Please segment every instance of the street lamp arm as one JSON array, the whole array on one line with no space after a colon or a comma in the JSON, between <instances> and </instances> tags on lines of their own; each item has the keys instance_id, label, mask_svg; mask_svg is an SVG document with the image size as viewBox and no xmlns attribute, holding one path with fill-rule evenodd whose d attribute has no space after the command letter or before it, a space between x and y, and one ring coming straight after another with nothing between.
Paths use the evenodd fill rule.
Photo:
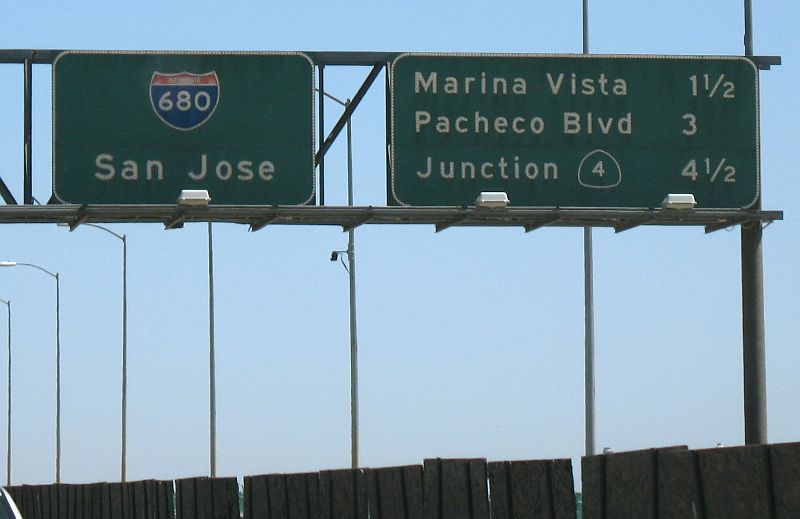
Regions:
<instances>
[{"instance_id":1,"label":"street lamp arm","mask_svg":"<svg viewBox=\"0 0 800 519\"><path fill-rule=\"evenodd\" d=\"M103 226L97 224L84 222L81 225L92 227L103 230L104 231L125 242L126 237L125 235L121 235ZM71 232L78 227L73 227L66 223L58 223L57 226L62 227L69 227Z\"/></svg>"},{"instance_id":2,"label":"street lamp arm","mask_svg":"<svg viewBox=\"0 0 800 519\"><path fill-rule=\"evenodd\" d=\"M47 274L56 279L58 279L58 273L54 273L40 266L34 264L21 262L3 261L0 263L0 267L26 266L34 268L39 270Z\"/></svg>"},{"instance_id":3,"label":"street lamp arm","mask_svg":"<svg viewBox=\"0 0 800 519\"><path fill-rule=\"evenodd\" d=\"M55 279L56 295L56 461L55 474L56 484L61 483L60 475L61 459L61 362L60 317L60 282L59 273L54 273L36 264L10 261L0 261L0 267L28 266L41 271L49 275ZM8 307L9 317L9 324L11 311L9 303ZM10 384L11 378L10 369L8 379ZM10 337L10 323L9 325L9 339ZM8 480L10 480L10 468ZM9 399L9 410L10 408L10 397Z\"/></svg>"},{"instance_id":4,"label":"street lamp arm","mask_svg":"<svg viewBox=\"0 0 800 519\"><path fill-rule=\"evenodd\" d=\"M103 226L91 223L83 223L82 225L88 226L103 230L104 231L123 241L125 241L126 237L125 235L121 235Z\"/></svg>"},{"instance_id":5,"label":"street lamp arm","mask_svg":"<svg viewBox=\"0 0 800 519\"><path fill-rule=\"evenodd\" d=\"M325 96L329 98L339 104L346 107L349 103L350 101L345 102L334 96L325 91L321 91L321 93ZM319 88L315 88L316 92L320 92Z\"/></svg>"}]
</instances>

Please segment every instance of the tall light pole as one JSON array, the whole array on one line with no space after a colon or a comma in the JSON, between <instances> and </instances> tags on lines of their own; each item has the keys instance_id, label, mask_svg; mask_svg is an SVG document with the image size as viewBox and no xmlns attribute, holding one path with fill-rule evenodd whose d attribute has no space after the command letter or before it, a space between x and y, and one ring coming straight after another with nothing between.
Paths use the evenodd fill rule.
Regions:
<instances>
[{"instance_id":1,"label":"tall light pole","mask_svg":"<svg viewBox=\"0 0 800 519\"><path fill-rule=\"evenodd\" d=\"M82 226L88 226L102 230L121 241L123 250L122 281L123 285L122 290L122 345L121 404L121 481L126 482L127 464L127 239L125 234L121 235L103 226L91 223L83 223ZM68 224L57 224L60 226L68 226ZM70 228L71 232L75 228Z\"/></svg>"},{"instance_id":2,"label":"tall light pole","mask_svg":"<svg viewBox=\"0 0 800 519\"><path fill-rule=\"evenodd\" d=\"M767 404L766 363L763 270L762 223L759 219L748 224L741 224L741 262L742 292L744 415L746 444L767 444ZM752 0L744 0L744 43L746 56L754 56L753 31ZM761 198L756 201L756 209L761 209Z\"/></svg>"},{"instance_id":3,"label":"tall light pole","mask_svg":"<svg viewBox=\"0 0 800 519\"><path fill-rule=\"evenodd\" d=\"M212 222L208 221L208 265L209 271L208 275L209 285L209 410L210 472L212 478L216 477L216 395L215 372L215 334L214 325L215 321L214 312L213 255L213 245Z\"/></svg>"},{"instance_id":4,"label":"tall light pole","mask_svg":"<svg viewBox=\"0 0 800 519\"><path fill-rule=\"evenodd\" d=\"M7 392L7 472L6 485L10 486L12 482L11 477L11 464L12 452L11 448L12 438L12 373L12 346L11 339L12 335L11 328L11 301L0 298L0 301L7 306L8 313L7 328L7 379L8 383Z\"/></svg>"},{"instance_id":5,"label":"tall light pole","mask_svg":"<svg viewBox=\"0 0 800 519\"><path fill-rule=\"evenodd\" d=\"M351 389L351 465L353 469L358 468L359 464L358 458L359 444L358 391L358 356L356 310L355 257L354 229L350 228L348 232L348 245L346 251L332 251L331 260L336 261L339 253L345 253L348 258L347 270L349 275L349 297L350 331ZM347 142L347 165L348 187L348 206L353 206L352 142L351 120L349 117L346 124ZM321 92L326 96L347 109L350 103L350 99L343 101L325 92Z\"/></svg>"},{"instance_id":6,"label":"tall light pole","mask_svg":"<svg viewBox=\"0 0 800 519\"><path fill-rule=\"evenodd\" d=\"M587 456L595 454L595 403L594 334L594 308L593 285L593 251L592 228L588 226L584 228L584 283L585 295L584 299L585 307L585 452ZM582 0L582 29L583 41L582 50L583 54L589 54L588 15L588 0Z\"/></svg>"},{"instance_id":7,"label":"tall light pole","mask_svg":"<svg viewBox=\"0 0 800 519\"><path fill-rule=\"evenodd\" d=\"M55 475L56 483L60 483L61 463L61 357L60 334L60 278L58 272L54 273L40 266L34 264L28 263L9 261L0 261L0 267L4 267L27 266L38 270L54 278L56 283L56 470Z\"/></svg>"},{"instance_id":8,"label":"tall light pole","mask_svg":"<svg viewBox=\"0 0 800 519\"><path fill-rule=\"evenodd\" d=\"M207 224L208 240L208 258L209 306L209 450L210 472L211 478L216 477L216 387L215 378L214 309L213 258L213 245L212 222L210 219ZM182 190L178 198L178 204L185 206L207 206L211 199L207 190Z\"/></svg>"}]
</instances>

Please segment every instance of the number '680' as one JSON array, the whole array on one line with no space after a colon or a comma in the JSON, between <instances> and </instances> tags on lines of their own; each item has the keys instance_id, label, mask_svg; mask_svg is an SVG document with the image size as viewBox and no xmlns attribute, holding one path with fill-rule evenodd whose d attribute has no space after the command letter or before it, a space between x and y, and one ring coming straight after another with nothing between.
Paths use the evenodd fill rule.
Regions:
<instances>
[{"instance_id":1,"label":"number '680'","mask_svg":"<svg viewBox=\"0 0 800 519\"><path fill-rule=\"evenodd\" d=\"M175 109L182 111L188 111L193 108L202 112L206 111L211 107L212 101L210 94L201 90L193 95L188 90L181 90L173 97L173 91L167 91L159 98L158 105L159 109L166 112Z\"/></svg>"}]
</instances>

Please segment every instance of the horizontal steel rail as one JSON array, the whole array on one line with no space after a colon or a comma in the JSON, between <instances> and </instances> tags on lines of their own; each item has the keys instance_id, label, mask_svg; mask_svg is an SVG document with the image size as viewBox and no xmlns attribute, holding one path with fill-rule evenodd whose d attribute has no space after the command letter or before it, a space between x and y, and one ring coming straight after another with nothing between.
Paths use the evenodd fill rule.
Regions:
<instances>
[{"instance_id":1,"label":"horizontal steel rail","mask_svg":"<svg viewBox=\"0 0 800 519\"><path fill-rule=\"evenodd\" d=\"M256 229L269 225L320 225L339 226L346 230L365 224L410 224L433 225L440 229L448 227L490 226L497 227L521 227L528 230L544 227L580 227L587 226L610 227L621 230L643 225L703 226L710 231L755 221L770 222L783 219L783 211L697 210L669 210L525 208L487 209L482 208L426 207L264 206L220 206L194 207L175 205L65 205L0 206L0 224L13 223L65 223L73 225L84 223L115 223L134 222L159 223L171 228L194 222L218 222L244 224Z\"/></svg>"},{"instance_id":2,"label":"horizontal steel rail","mask_svg":"<svg viewBox=\"0 0 800 519\"><path fill-rule=\"evenodd\" d=\"M377 63L390 62L405 52L359 51L301 51L310 56L315 64L329 66L373 66ZM60 53L65 50L51 49L0 49L0 63L16 63L23 64L27 59L36 64L52 64ZM781 56L747 56L752 60L763 70L768 70L772 66L781 65L782 60ZM206 50L197 52L215 52Z\"/></svg>"}]
</instances>

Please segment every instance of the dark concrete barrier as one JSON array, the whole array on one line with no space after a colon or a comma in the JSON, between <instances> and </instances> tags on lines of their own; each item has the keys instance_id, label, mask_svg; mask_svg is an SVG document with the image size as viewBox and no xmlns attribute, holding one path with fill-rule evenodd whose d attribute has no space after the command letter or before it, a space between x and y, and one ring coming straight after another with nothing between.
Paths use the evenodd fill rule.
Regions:
<instances>
[{"instance_id":1,"label":"dark concrete barrier","mask_svg":"<svg viewBox=\"0 0 800 519\"><path fill-rule=\"evenodd\" d=\"M587 457L582 459L584 519L800 519L800 443L735 447L690 451L683 448L655 449Z\"/></svg>"},{"instance_id":2,"label":"dark concrete barrier","mask_svg":"<svg viewBox=\"0 0 800 519\"><path fill-rule=\"evenodd\" d=\"M485 459L428 459L421 465L372 469L324 471L316 473L245 476L241 511L245 519L573 519L577 515L571 460L509 461L487 463ZM800 519L800 443L724 448L690 451L684 446L591 456L582 458L583 518L589 519ZM240 494L236 478L191 478L174 481L146 481L76 485L22 485L8 488L26 519L240 519Z\"/></svg>"}]
</instances>

